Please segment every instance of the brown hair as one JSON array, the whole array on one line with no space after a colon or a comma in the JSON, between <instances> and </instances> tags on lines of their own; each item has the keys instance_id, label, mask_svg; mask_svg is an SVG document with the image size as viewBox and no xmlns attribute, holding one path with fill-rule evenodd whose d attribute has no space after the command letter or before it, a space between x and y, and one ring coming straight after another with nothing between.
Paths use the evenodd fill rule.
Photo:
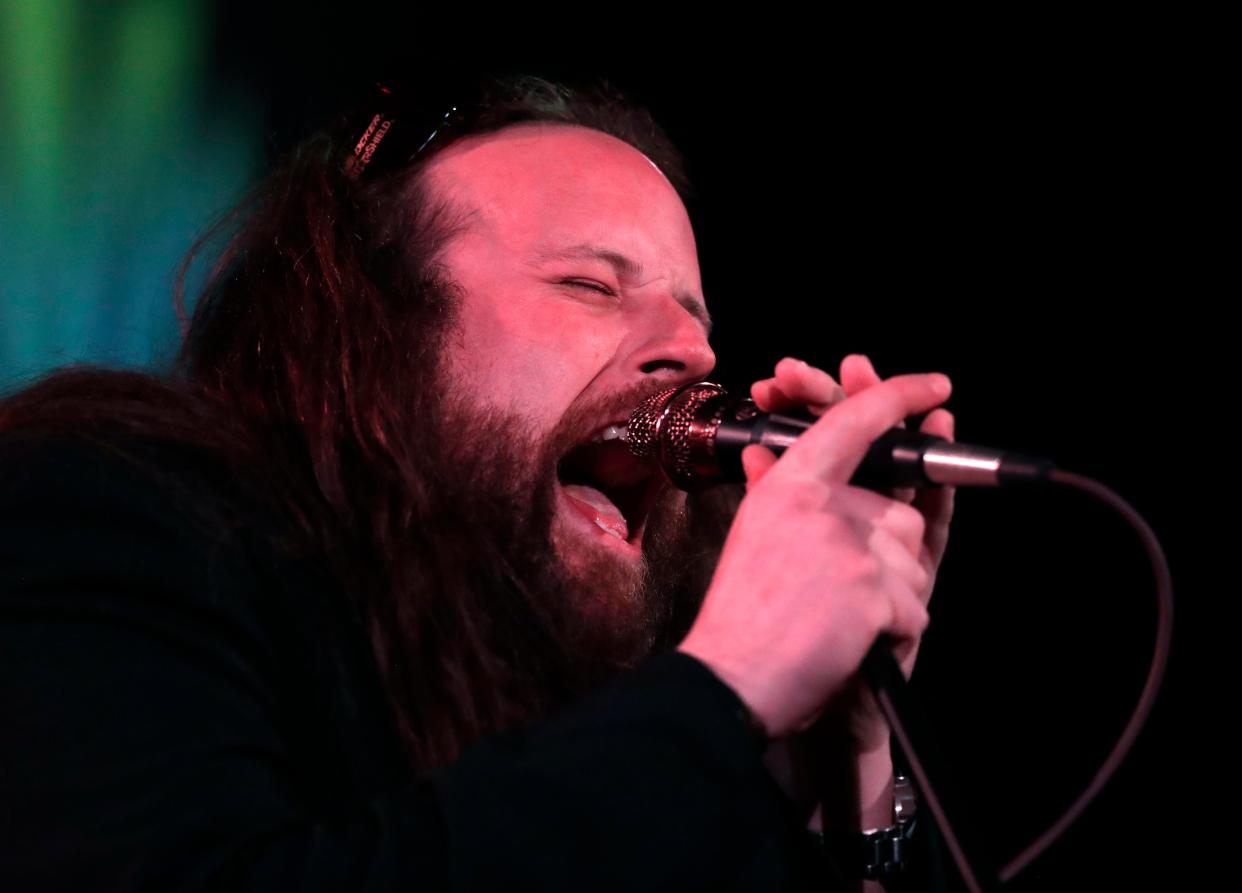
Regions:
<instances>
[{"instance_id":1,"label":"brown hair","mask_svg":"<svg viewBox=\"0 0 1242 893\"><path fill-rule=\"evenodd\" d=\"M454 555L454 538L468 522L444 505L428 454L435 440L420 432L437 411L435 389L428 387L441 337L452 319L455 289L436 262L440 250L461 223L452 208L437 202L418 178L424 162L458 138L525 121L557 121L591 127L629 142L655 162L684 197L689 188L678 153L650 115L607 84L577 89L526 76L484 81L481 108L469 124L438 140L422 158L373 180L352 181L342 165L357 134L324 131L305 141L241 204L194 247L182 268L176 299L183 320L186 275L196 254L223 239L170 374L160 376L93 368L65 369L0 402L0 434L115 433L212 453L238 472L263 481L293 531L298 548L324 555L364 619L412 766L421 770L451 761L469 741L537 717L552 707L567 658L553 619L513 594L513 570L492 554Z\"/></svg>"}]
</instances>

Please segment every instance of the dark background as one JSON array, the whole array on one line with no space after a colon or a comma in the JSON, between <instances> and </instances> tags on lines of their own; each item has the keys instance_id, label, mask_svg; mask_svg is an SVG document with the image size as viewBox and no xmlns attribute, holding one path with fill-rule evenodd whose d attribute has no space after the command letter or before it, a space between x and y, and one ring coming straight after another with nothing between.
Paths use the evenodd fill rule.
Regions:
<instances>
[{"instance_id":1,"label":"dark background","mask_svg":"<svg viewBox=\"0 0 1242 893\"><path fill-rule=\"evenodd\" d=\"M356 4L309 13L302 5L228 2L213 9L209 84L217 97L244 95L261 107L265 156L289 146L374 71L402 62L412 78L442 84L481 70L523 70L555 78L606 77L648 106L685 152L699 196L692 206L722 383L740 390L789 354L833 371L847 352L867 352L882 375L938 369L953 377L957 439L1040 454L1113 486L1146 516L1169 552L1178 600L1172 661L1151 722L1116 778L1078 824L1009 890L1189 888L1211 862L1197 855L1218 812L1209 805L1228 785L1229 760L1211 719L1191 710L1191 688L1210 649L1200 608L1209 551L1195 548L1216 520L1183 466L1201 432L1218 430L1230 407L1209 395L1226 338L1221 299L1229 294L1210 271L1222 253L1219 62L1210 24L1130 19L936 17L827 23L772 9L764 19L711 17L671 27L668 8L611 7L588 14L525 9L509 22L479 12L456 19L393 6ZM1135 537L1112 512L1073 491L962 491L915 683L966 809L996 861L1006 861L1055 819L1092 777L1129 716L1149 668L1155 627L1153 582Z\"/></svg>"}]
</instances>

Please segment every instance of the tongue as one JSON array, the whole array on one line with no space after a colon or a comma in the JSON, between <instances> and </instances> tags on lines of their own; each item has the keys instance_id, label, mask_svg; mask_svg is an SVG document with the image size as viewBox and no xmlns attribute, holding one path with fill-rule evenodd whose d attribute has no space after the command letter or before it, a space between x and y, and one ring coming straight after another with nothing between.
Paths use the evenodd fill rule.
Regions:
<instances>
[{"instance_id":1,"label":"tongue","mask_svg":"<svg viewBox=\"0 0 1242 893\"><path fill-rule=\"evenodd\" d=\"M604 493L592 487L576 484L567 484L562 487L576 507L587 519L592 521L609 533L623 540L628 539L628 525L623 515Z\"/></svg>"}]
</instances>

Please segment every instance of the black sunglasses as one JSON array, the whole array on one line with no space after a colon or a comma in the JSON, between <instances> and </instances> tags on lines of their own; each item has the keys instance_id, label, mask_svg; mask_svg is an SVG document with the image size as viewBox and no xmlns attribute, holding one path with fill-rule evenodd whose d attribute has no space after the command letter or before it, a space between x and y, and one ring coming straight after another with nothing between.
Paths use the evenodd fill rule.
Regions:
<instances>
[{"instance_id":1,"label":"black sunglasses","mask_svg":"<svg viewBox=\"0 0 1242 893\"><path fill-rule=\"evenodd\" d=\"M470 106L461 103L433 105L431 101L415 102L410 100L406 91L392 82L376 83L368 100L360 106L361 111L348 119L347 132L350 136L349 149L343 163L344 172L352 179L375 179L411 163L424 153L438 139L443 140L446 134L466 121Z\"/></svg>"}]
</instances>

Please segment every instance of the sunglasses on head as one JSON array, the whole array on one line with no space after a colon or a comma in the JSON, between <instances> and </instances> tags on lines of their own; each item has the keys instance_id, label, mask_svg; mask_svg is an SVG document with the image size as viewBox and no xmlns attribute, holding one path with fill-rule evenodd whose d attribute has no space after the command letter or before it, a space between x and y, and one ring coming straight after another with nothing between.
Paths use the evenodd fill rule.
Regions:
<instances>
[{"instance_id":1,"label":"sunglasses on head","mask_svg":"<svg viewBox=\"0 0 1242 893\"><path fill-rule=\"evenodd\" d=\"M405 90L392 82L376 83L367 101L360 106L361 111L350 119L349 130L351 141L343 165L345 175L355 180L377 178L409 164L424 154L438 139L442 141L447 133L465 122L469 106L465 104L433 104L425 98L423 102L412 101Z\"/></svg>"}]
</instances>

